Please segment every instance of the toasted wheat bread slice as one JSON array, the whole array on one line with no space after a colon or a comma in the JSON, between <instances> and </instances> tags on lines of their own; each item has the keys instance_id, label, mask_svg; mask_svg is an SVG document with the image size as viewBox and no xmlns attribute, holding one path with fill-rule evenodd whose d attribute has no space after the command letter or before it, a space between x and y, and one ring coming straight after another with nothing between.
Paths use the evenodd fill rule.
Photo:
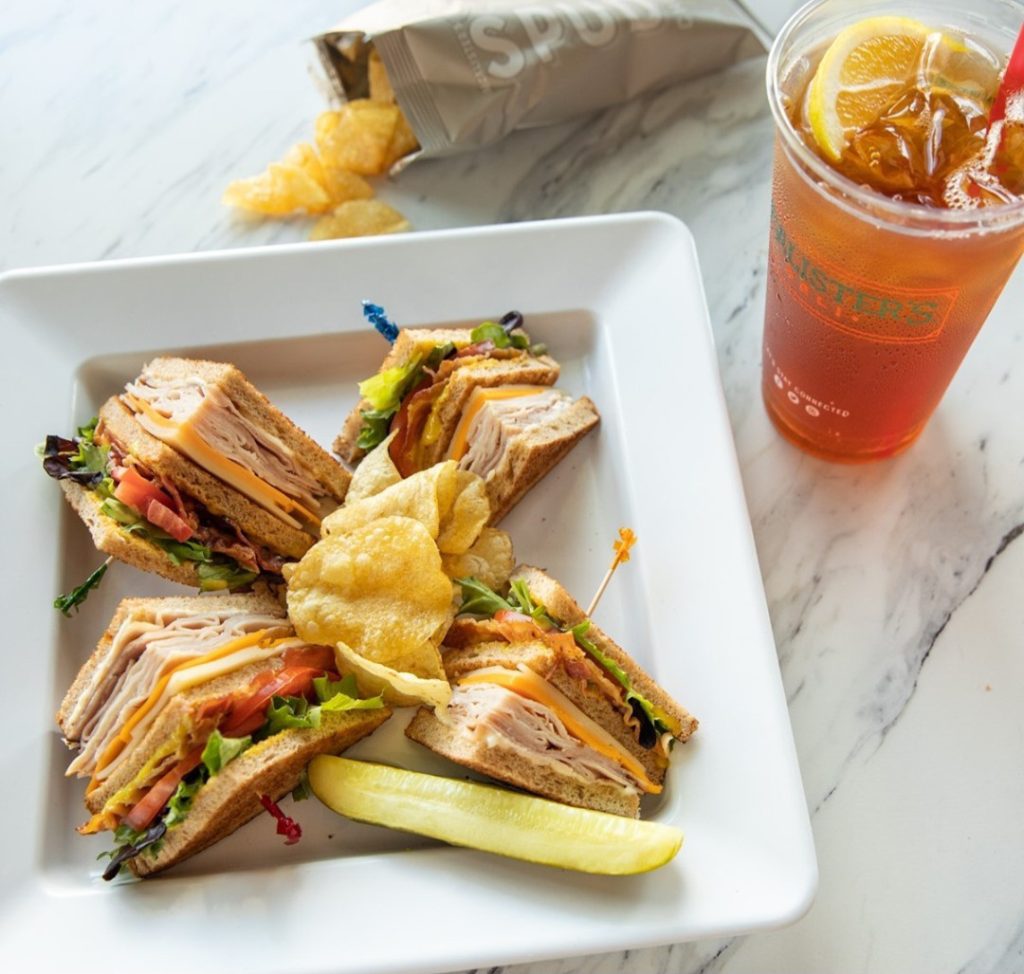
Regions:
<instances>
[{"instance_id":1,"label":"toasted wheat bread slice","mask_svg":"<svg viewBox=\"0 0 1024 974\"><path fill-rule=\"evenodd\" d=\"M127 532L114 520L101 511L102 500L92 491L66 478L59 483L66 499L88 528L94 544L98 550L144 572L151 572L171 581L193 588L200 588L200 583L195 562L184 562L176 566L163 550L150 542Z\"/></svg>"},{"instance_id":2,"label":"toasted wheat bread slice","mask_svg":"<svg viewBox=\"0 0 1024 974\"><path fill-rule=\"evenodd\" d=\"M550 421L535 426L510 440L501 461L484 479L491 508L489 524L494 525L501 521L532 487L562 460L583 437L599 423L600 417L595 405L589 398L584 396L577 400L566 410Z\"/></svg>"},{"instance_id":3,"label":"toasted wheat bread slice","mask_svg":"<svg viewBox=\"0 0 1024 974\"><path fill-rule=\"evenodd\" d=\"M612 781L588 781L569 771L546 765L541 766L525 758L512 747L498 740L482 741L471 734L459 723L445 724L436 719L430 710L420 709L406 729L406 736L457 764L495 779L562 803L634 818L639 817L639 792L625 789Z\"/></svg>"},{"instance_id":4,"label":"toasted wheat bread slice","mask_svg":"<svg viewBox=\"0 0 1024 974\"><path fill-rule=\"evenodd\" d=\"M319 728L285 730L245 751L199 790L184 822L168 831L157 853L149 856L145 851L128 862L129 868L139 877L151 875L203 850L228 835L264 810L258 796L265 795L276 801L295 788L305 767L318 754L338 754L372 732L390 717L391 711L385 708L323 714Z\"/></svg>"},{"instance_id":5,"label":"toasted wheat bread slice","mask_svg":"<svg viewBox=\"0 0 1024 974\"><path fill-rule=\"evenodd\" d=\"M319 482L325 494L339 502L343 500L351 478L349 472L306 433L271 403L247 378L236 366L230 364L180 358L163 357L152 360L145 366L145 372L155 378L171 380L196 376L217 387L231 400L242 416L258 427L271 431L293 455Z\"/></svg>"}]
</instances>

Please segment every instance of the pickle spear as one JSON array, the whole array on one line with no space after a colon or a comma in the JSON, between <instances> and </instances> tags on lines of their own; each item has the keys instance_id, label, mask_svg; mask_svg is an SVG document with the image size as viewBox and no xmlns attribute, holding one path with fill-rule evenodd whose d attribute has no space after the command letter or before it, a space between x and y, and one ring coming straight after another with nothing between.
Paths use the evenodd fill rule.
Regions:
<instances>
[{"instance_id":1,"label":"pickle spear","mask_svg":"<svg viewBox=\"0 0 1024 974\"><path fill-rule=\"evenodd\" d=\"M321 754L309 765L308 776L313 793L332 810L356 820L433 837L448 843L546 865L597 874L626 875L654 870L671 860L681 847L684 833L673 827L570 806L486 785Z\"/></svg>"}]
</instances>

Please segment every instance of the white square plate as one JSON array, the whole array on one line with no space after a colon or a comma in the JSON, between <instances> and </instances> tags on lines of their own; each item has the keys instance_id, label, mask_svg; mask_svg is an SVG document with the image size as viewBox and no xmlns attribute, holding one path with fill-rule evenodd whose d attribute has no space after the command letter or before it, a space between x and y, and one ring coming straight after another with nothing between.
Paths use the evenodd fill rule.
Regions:
<instances>
[{"instance_id":1,"label":"white square plate","mask_svg":"<svg viewBox=\"0 0 1024 974\"><path fill-rule=\"evenodd\" d=\"M663 215L639 214L15 272L0 277L0 312L8 364L2 394L8 636L3 651L5 733L0 737L3 801L1 937L7 959L44 956L51 967L106 972L132 958L151 969L187 966L191 972L434 972L652 945L781 925L802 916L813 896L818 876L807 812L691 235L681 223ZM313 800L289 807L305 828L301 844L284 847L267 815L166 875L141 883L103 883L95 857L108 841L73 833L83 816L81 782L62 777L68 757L51 720L61 697L122 596L171 592L172 586L117 564L77 617L64 619L50 606L53 596L82 580L100 558L31 453L47 432L68 434L157 352L184 350L237 363L288 415L328 445L355 399L355 381L374 372L385 348L359 314L361 298L376 300L403 325L465 323L520 309L535 340L545 340L563 364L562 387L594 398L604 421L506 520L519 560L548 567L584 603L602 578L618 527L629 524L639 535L634 560L618 573L595 618L702 721L696 737L677 749L666 792L644 815L682 827L687 843L669 866L634 878L597 878L493 857L343 820ZM402 713L348 753L451 774L459 771L404 739Z\"/></svg>"}]
</instances>

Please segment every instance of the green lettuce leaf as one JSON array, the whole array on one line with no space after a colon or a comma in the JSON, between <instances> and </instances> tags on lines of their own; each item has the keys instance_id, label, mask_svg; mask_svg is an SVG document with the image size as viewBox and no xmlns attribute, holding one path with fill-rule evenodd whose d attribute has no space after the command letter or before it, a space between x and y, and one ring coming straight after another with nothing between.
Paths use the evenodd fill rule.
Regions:
<instances>
[{"instance_id":1,"label":"green lettuce leaf","mask_svg":"<svg viewBox=\"0 0 1024 974\"><path fill-rule=\"evenodd\" d=\"M524 580L515 578L510 584L509 601L520 611L530 616L537 622L546 626L560 629L562 628L546 611L545 607L534 602Z\"/></svg>"},{"instance_id":2,"label":"green lettuce leaf","mask_svg":"<svg viewBox=\"0 0 1024 974\"><path fill-rule=\"evenodd\" d=\"M261 740L274 735L283 730L291 728L305 729L319 727L321 714L319 706L311 706L305 698L293 696L274 696L268 705L265 724L253 735L254 739Z\"/></svg>"},{"instance_id":3,"label":"green lettuce leaf","mask_svg":"<svg viewBox=\"0 0 1024 974\"><path fill-rule=\"evenodd\" d=\"M571 633L577 645L623 688L626 702L630 705L641 724L641 742L652 746L659 734L677 730L671 717L633 688L630 677L615 660L603 653L594 642L586 636L591 621L585 620L575 626L567 628L548 614L544 606L535 602L524 581L518 578L511 583L508 599L503 598L476 578L456 579L462 588L463 600L459 612L492 618L500 609L511 609L529 615L542 626L548 626Z\"/></svg>"},{"instance_id":4,"label":"green lettuce leaf","mask_svg":"<svg viewBox=\"0 0 1024 974\"><path fill-rule=\"evenodd\" d=\"M320 725L322 712L341 712L358 709L378 709L384 706L382 695L360 700L354 676L350 676L338 681L331 681L326 677L320 677L313 680L315 692L320 703L311 705L305 698L292 696L274 696L268 706L266 723L253 736L261 740L289 728L314 728Z\"/></svg>"},{"instance_id":5,"label":"green lettuce leaf","mask_svg":"<svg viewBox=\"0 0 1024 974\"><path fill-rule=\"evenodd\" d=\"M414 356L405 363L382 371L358 384L360 393L375 411L397 411L402 399L417 379L424 358L418 356Z\"/></svg>"},{"instance_id":6,"label":"green lettuce leaf","mask_svg":"<svg viewBox=\"0 0 1024 974\"><path fill-rule=\"evenodd\" d=\"M371 409L361 411L363 422L356 445L365 450L371 450L387 437L391 421L400 408L402 399L418 381L422 371L423 357L414 356L402 365L384 370L358 384L360 393L371 405Z\"/></svg>"},{"instance_id":7,"label":"green lettuce leaf","mask_svg":"<svg viewBox=\"0 0 1024 974\"><path fill-rule=\"evenodd\" d=\"M217 774L229 763L251 746L252 740L250 736L239 738L224 737L216 728L210 736L202 753L202 759L203 765L211 776Z\"/></svg>"},{"instance_id":8,"label":"green lettuce leaf","mask_svg":"<svg viewBox=\"0 0 1024 974\"><path fill-rule=\"evenodd\" d=\"M449 341L434 347L424 361L424 367L432 370L436 370L444 360L456 351L456 347L454 343Z\"/></svg>"},{"instance_id":9,"label":"green lettuce leaf","mask_svg":"<svg viewBox=\"0 0 1024 974\"><path fill-rule=\"evenodd\" d=\"M626 690L626 700L633 707L634 713L639 708L656 733L673 732L678 729L674 727L674 721L661 709L635 690L627 673L612 659L603 653L585 634L589 629L591 620L584 620L570 630L577 644ZM644 719L638 714L638 719Z\"/></svg>"},{"instance_id":10,"label":"green lettuce leaf","mask_svg":"<svg viewBox=\"0 0 1024 974\"><path fill-rule=\"evenodd\" d=\"M388 436L391 420L397 411L397 409L382 411L381 410L361 410L363 422L357 441L357 446L365 451L369 451L381 443Z\"/></svg>"},{"instance_id":11,"label":"green lettuce leaf","mask_svg":"<svg viewBox=\"0 0 1024 974\"><path fill-rule=\"evenodd\" d=\"M475 577L455 579L462 589L462 602L459 609L460 613L482 616L489 618L494 616L501 609L512 610L513 606L484 583Z\"/></svg>"},{"instance_id":12,"label":"green lettuce leaf","mask_svg":"<svg viewBox=\"0 0 1024 974\"><path fill-rule=\"evenodd\" d=\"M94 440L95 429L98 423L98 418L94 416L89 423L78 428L76 438L79 450L70 458L70 464L78 469L106 475L108 458L110 450L109 446L96 444Z\"/></svg>"},{"instance_id":13,"label":"green lettuce leaf","mask_svg":"<svg viewBox=\"0 0 1024 974\"><path fill-rule=\"evenodd\" d=\"M201 591L217 591L239 588L252 582L258 574L241 566L234 559L214 553L210 548L194 541L179 542L162 530L149 522L132 509L112 496L107 496L101 506L101 512L115 520L127 533L140 537L164 551L175 566L187 562L197 563L197 572Z\"/></svg>"},{"instance_id":14,"label":"green lettuce leaf","mask_svg":"<svg viewBox=\"0 0 1024 974\"><path fill-rule=\"evenodd\" d=\"M181 824L191 809L194 796L202 787L206 783L207 775L200 773L193 773L181 781L168 803L167 809L163 816L163 821L167 829Z\"/></svg>"},{"instance_id":15,"label":"green lettuce leaf","mask_svg":"<svg viewBox=\"0 0 1024 974\"><path fill-rule=\"evenodd\" d=\"M527 350L530 346L528 335L520 331L507 331L502 325L492 321L485 321L471 331L471 339L474 343L487 341L491 341L496 347L502 349L510 347Z\"/></svg>"},{"instance_id":16,"label":"green lettuce leaf","mask_svg":"<svg viewBox=\"0 0 1024 974\"><path fill-rule=\"evenodd\" d=\"M360 393L372 408L361 410L363 422L357 441L357 446L366 451L374 448L387 437L392 419L399 410L403 399L421 379L424 368L434 370L457 348L452 342L437 345L426 355L414 356L402 365L387 369L358 384Z\"/></svg>"},{"instance_id":17,"label":"green lettuce leaf","mask_svg":"<svg viewBox=\"0 0 1024 974\"><path fill-rule=\"evenodd\" d=\"M292 800L296 802L306 800L311 796L312 792L308 777L307 770L303 768L298 782L291 792Z\"/></svg>"},{"instance_id":18,"label":"green lettuce leaf","mask_svg":"<svg viewBox=\"0 0 1024 974\"><path fill-rule=\"evenodd\" d=\"M87 598L90 592L99 586L109 566L111 559L109 557L86 578L84 582L66 594L58 596L53 602L53 606L61 611L66 617L70 617L72 607L77 613L78 608Z\"/></svg>"},{"instance_id":19,"label":"green lettuce leaf","mask_svg":"<svg viewBox=\"0 0 1024 974\"><path fill-rule=\"evenodd\" d=\"M350 674L338 681L332 681L326 676L315 678L313 684L317 697L320 702L320 709L324 712L340 712L359 709L380 709L384 704L382 695L360 699L355 674Z\"/></svg>"},{"instance_id":20,"label":"green lettuce leaf","mask_svg":"<svg viewBox=\"0 0 1024 974\"><path fill-rule=\"evenodd\" d=\"M214 561L201 563L197 567L197 573L202 591L211 591L232 590L247 585L257 578L257 573L246 569L225 556L215 556Z\"/></svg>"}]
</instances>

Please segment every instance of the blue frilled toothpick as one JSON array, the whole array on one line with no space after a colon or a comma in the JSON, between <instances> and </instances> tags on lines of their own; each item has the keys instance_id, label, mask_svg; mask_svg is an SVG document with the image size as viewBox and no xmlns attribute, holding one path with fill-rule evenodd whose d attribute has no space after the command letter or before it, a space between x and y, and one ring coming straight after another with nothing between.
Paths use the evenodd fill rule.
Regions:
<instances>
[{"instance_id":1,"label":"blue frilled toothpick","mask_svg":"<svg viewBox=\"0 0 1024 974\"><path fill-rule=\"evenodd\" d=\"M383 308L376 304L364 300L362 304L363 308L363 313L366 318L383 337L393 344L398 337L399 329L387 316Z\"/></svg>"}]
</instances>

